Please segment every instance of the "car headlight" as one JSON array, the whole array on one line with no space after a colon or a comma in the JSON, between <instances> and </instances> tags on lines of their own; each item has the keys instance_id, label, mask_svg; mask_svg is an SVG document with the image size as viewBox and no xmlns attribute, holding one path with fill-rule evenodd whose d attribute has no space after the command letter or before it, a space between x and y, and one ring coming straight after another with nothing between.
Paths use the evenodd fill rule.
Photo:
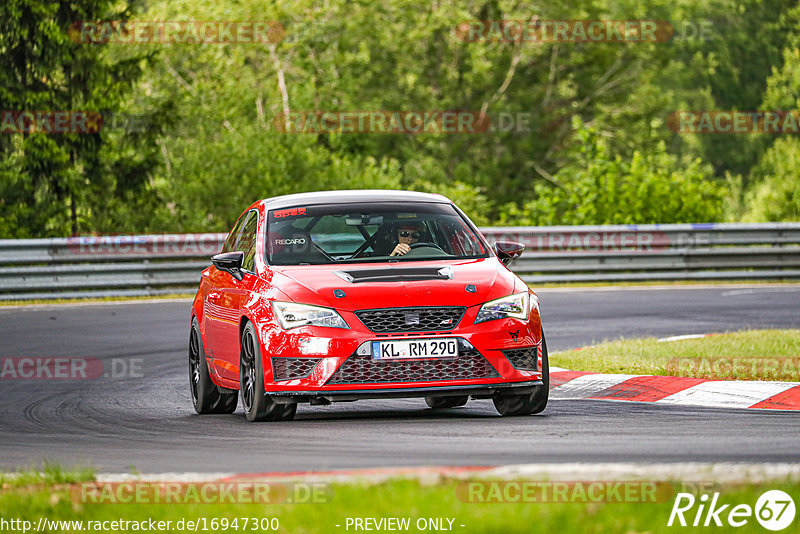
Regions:
<instances>
[{"instance_id":1,"label":"car headlight","mask_svg":"<svg viewBox=\"0 0 800 534\"><path fill-rule=\"evenodd\" d=\"M480 309L475 320L475 324L496 319L513 318L524 320L528 318L530 312L529 307L529 292L523 292L494 300L483 304Z\"/></svg>"},{"instance_id":2,"label":"car headlight","mask_svg":"<svg viewBox=\"0 0 800 534\"><path fill-rule=\"evenodd\" d=\"M272 301L272 306L273 310L281 325L286 330L302 326L318 326L349 329L349 327L343 319L334 309L310 305L286 302Z\"/></svg>"}]
</instances>

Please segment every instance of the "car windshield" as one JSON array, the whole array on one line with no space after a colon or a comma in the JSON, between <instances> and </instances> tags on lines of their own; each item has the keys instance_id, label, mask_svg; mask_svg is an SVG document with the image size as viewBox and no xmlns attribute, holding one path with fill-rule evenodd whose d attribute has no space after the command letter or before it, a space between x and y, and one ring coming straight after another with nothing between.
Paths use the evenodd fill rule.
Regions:
<instances>
[{"instance_id":1,"label":"car windshield","mask_svg":"<svg viewBox=\"0 0 800 534\"><path fill-rule=\"evenodd\" d=\"M468 222L451 205L443 203L400 204L396 203L366 203L301 206L271 210L268 217L266 247L267 263L274 265L305 265L353 262L374 262L407 261L426 259L463 259L484 257L488 255L485 243ZM407 246L395 250L401 242Z\"/></svg>"}]
</instances>

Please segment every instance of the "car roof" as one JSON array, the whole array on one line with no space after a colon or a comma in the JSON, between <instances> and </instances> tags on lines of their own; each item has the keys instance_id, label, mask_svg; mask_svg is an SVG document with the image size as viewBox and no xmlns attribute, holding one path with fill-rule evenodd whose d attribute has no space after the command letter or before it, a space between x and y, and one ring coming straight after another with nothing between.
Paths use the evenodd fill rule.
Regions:
<instances>
[{"instance_id":1,"label":"car roof","mask_svg":"<svg viewBox=\"0 0 800 534\"><path fill-rule=\"evenodd\" d=\"M334 191L322 191L292 194L269 198L262 200L263 206L269 210L301 206L325 204L340 204L374 202L415 202L438 203L452 203L449 199L443 195L410 191L390 190L338 190Z\"/></svg>"}]
</instances>

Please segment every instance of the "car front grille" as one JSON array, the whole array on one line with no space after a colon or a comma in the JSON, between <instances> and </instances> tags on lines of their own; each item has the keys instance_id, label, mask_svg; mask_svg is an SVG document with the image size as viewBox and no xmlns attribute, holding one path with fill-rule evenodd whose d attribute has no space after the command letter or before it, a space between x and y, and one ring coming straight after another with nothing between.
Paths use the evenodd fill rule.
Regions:
<instances>
[{"instance_id":1,"label":"car front grille","mask_svg":"<svg viewBox=\"0 0 800 534\"><path fill-rule=\"evenodd\" d=\"M458 358L409 360L392 360L386 361L374 360L368 355L351 355L328 380L327 384L359 384L405 382L415 382L493 378L500 376L493 366L475 348L460 351Z\"/></svg>"},{"instance_id":2,"label":"car front grille","mask_svg":"<svg viewBox=\"0 0 800 534\"><path fill-rule=\"evenodd\" d=\"M304 378L311 374L321 360L321 358L272 358L272 364L274 379L277 381Z\"/></svg>"},{"instance_id":3,"label":"car front grille","mask_svg":"<svg viewBox=\"0 0 800 534\"><path fill-rule=\"evenodd\" d=\"M502 351L503 353L512 365L519 370L525 370L538 371L538 355L537 346Z\"/></svg>"},{"instance_id":4,"label":"car front grille","mask_svg":"<svg viewBox=\"0 0 800 534\"><path fill-rule=\"evenodd\" d=\"M367 328L376 333L449 331L455 328L460 321L466 311L466 307L409 307L405 308L394 308L363 310L354 312Z\"/></svg>"}]
</instances>

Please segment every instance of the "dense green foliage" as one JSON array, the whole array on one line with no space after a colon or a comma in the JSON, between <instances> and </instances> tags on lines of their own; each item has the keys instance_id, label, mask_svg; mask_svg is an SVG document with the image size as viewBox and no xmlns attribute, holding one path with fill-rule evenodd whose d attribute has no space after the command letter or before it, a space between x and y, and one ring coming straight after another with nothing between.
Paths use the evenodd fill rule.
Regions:
<instances>
[{"instance_id":1,"label":"dense green foliage","mask_svg":"<svg viewBox=\"0 0 800 534\"><path fill-rule=\"evenodd\" d=\"M444 193L460 204L480 224L579 224L800 219L800 157L796 138L772 134L679 134L667 128L669 115L678 110L798 110L800 103L800 10L789 0L653 1L646 5L630 0L575 0L565 3L487 0L460 2L384 1L241 0L237 2L150 0L145 9L122 0L7 0L0 5L0 110L108 110L147 117L147 129L104 129L98 134L0 134L0 237L52 236L91 232L226 231L241 211L256 198L309 190L367 188L411 189ZM69 26L78 20L280 21L287 33L275 43L80 44L69 38ZM284 133L278 126L283 111L462 110L487 113L494 125L485 133ZM478 20L545 20L670 20L676 34L666 42L530 42L465 40L458 24Z\"/></svg>"},{"instance_id":2,"label":"dense green foliage","mask_svg":"<svg viewBox=\"0 0 800 534\"><path fill-rule=\"evenodd\" d=\"M534 187L536 197L519 208L511 202L501 214L501 224L534 225L552 225L653 223L716 220L721 219L725 190L720 183L705 178L711 174L710 164L703 164L699 158L680 166L677 156L668 154L663 141L645 154L636 149L630 158L610 154L605 140L594 129L588 129L576 118L577 158L560 170L549 184L537 183Z\"/></svg>"},{"instance_id":3,"label":"dense green foliage","mask_svg":"<svg viewBox=\"0 0 800 534\"><path fill-rule=\"evenodd\" d=\"M145 131L124 132L103 129L97 134L75 133L4 133L0 135L0 235L18 237L69 234L119 223L135 226L148 220L140 215L156 206L149 189L149 180L158 164L156 141L162 133L162 120L150 120L151 128ZM47 2L32 0L8 0L0 4L0 111L61 112L65 111L115 113L137 109L129 103L153 52L113 55L103 48L84 45L71 40L67 29L79 20L126 20L131 17L134 6L116 6L113 1ZM157 116L166 117L164 102L153 97L147 103L149 108L159 112Z\"/></svg>"}]
</instances>

